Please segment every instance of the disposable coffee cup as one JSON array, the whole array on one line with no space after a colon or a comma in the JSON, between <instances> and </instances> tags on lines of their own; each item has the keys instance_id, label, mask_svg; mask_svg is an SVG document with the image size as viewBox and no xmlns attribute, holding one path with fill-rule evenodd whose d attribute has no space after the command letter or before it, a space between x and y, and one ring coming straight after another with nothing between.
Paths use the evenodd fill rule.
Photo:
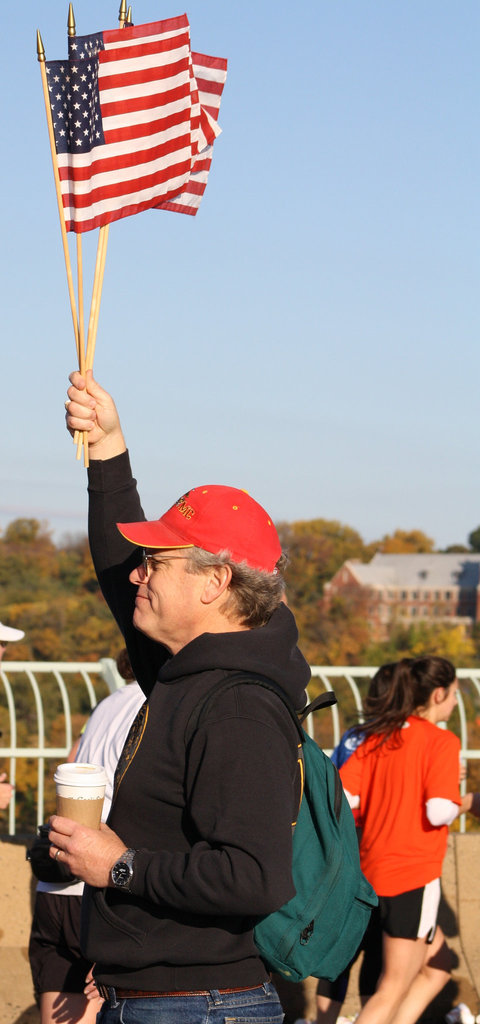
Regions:
<instances>
[{"instance_id":1,"label":"disposable coffee cup","mask_svg":"<svg viewBox=\"0 0 480 1024\"><path fill-rule=\"evenodd\" d=\"M100 824L107 779L104 767L87 763L75 762L59 764L54 775L57 798L57 814L67 817L92 828L99 828Z\"/></svg>"}]
</instances>

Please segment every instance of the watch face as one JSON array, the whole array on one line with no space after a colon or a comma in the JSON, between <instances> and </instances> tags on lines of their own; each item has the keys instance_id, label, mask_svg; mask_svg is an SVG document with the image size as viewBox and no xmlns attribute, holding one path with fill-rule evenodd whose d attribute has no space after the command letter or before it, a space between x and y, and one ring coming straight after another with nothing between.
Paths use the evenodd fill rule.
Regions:
<instances>
[{"instance_id":1,"label":"watch face","mask_svg":"<svg viewBox=\"0 0 480 1024\"><path fill-rule=\"evenodd\" d=\"M117 862L112 869L112 879L115 885L120 886L126 886L130 882L133 872L131 867L127 864L123 862Z\"/></svg>"}]
</instances>

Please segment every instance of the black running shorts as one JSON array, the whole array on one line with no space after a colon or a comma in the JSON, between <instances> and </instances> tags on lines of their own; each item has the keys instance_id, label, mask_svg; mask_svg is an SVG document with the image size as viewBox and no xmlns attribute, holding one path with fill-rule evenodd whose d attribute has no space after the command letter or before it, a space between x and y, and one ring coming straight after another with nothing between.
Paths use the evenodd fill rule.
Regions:
<instances>
[{"instance_id":1,"label":"black running shorts","mask_svg":"<svg viewBox=\"0 0 480 1024\"><path fill-rule=\"evenodd\" d=\"M29 944L29 959L36 998L44 992L82 993L85 985L85 979L91 965L81 954L79 943L81 906L82 897L78 895L58 895L54 893L37 892Z\"/></svg>"}]
</instances>

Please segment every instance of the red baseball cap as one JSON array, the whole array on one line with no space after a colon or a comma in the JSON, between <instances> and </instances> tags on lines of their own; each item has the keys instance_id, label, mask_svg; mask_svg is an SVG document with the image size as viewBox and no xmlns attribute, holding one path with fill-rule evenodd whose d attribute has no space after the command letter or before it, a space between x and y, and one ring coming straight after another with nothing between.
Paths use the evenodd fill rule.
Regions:
<instances>
[{"instance_id":1,"label":"red baseball cap","mask_svg":"<svg viewBox=\"0 0 480 1024\"><path fill-rule=\"evenodd\" d=\"M214 554L224 549L229 551L234 562L246 562L250 567L269 572L273 571L282 552L277 532L271 519L263 508L243 490L221 485L208 485L195 488L187 492L158 520L133 523L117 523L117 527L124 537L134 544L147 548L182 548L196 546Z\"/></svg>"}]
</instances>

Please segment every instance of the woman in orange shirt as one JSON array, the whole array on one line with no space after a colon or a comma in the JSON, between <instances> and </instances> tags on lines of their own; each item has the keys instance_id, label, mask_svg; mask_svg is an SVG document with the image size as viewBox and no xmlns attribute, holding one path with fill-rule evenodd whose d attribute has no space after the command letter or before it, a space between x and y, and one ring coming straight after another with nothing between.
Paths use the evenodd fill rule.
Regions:
<instances>
[{"instance_id":1,"label":"woman in orange shirt","mask_svg":"<svg viewBox=\"0 0 480 1024\"><path fill-rule=\"evenodd\" d=\"M437 921L442 864L446 850L449 824L462 812L470 811L480 817L480 794L469 793L462 800L459 790L459 768L460 742L453 733L436 727L441 722L447 721L456 705L458 684L453 665L444 658L430 657L404 660L383 667L378 671L388 677L389 686L381 688L381 695L365 700L366 719L359 731L363 741L341 770L341 778L351 806L360 808L362 831L360 850L362 869L379 896L378 912L383 934L383 970L376 990L359 1014L357 1024L412 1024L449 980L451 956Z\"/></svg>"}]
</instances>

